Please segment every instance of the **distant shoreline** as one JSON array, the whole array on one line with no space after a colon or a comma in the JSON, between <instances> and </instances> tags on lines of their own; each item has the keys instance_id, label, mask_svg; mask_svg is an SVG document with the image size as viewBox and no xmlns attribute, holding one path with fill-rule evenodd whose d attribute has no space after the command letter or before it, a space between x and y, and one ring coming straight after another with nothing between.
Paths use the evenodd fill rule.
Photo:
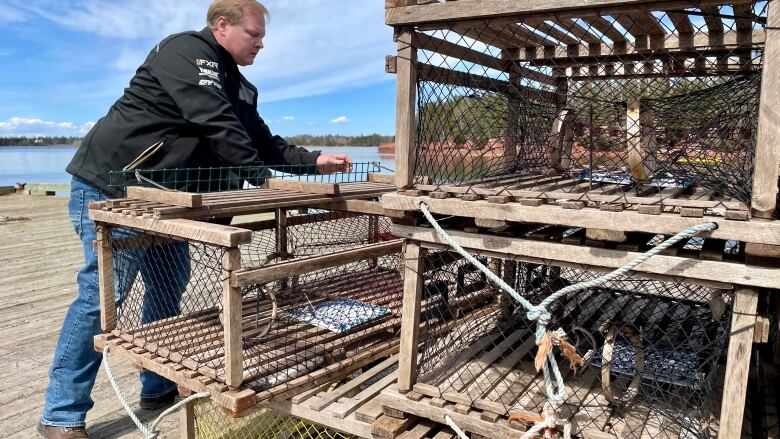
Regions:
<instances>
[{"instance_id":1,"label":"distant shoreline","mask_svg":"<svg viewBox=\"0 0 780 439\"><path fill-rule=\"evenodd\" d=\"M0 148L42 148L40 149L49 148L53 149L64 148L76 148L80 145L68 144L57 144L55 145L0 145Z\"/></svg>"},{"instance_id":2,"label":"distant shoreline","mask_svg":"<svg viewBox=\"0 0 780 439\"><path fill-rule=\"evenodd\" d=\"M35 148L76 148L80 145L68 144L59 144L57 145L0 145L0 148L20 148L24 147ZM311 145L299 144L295 144L298 146L308 148L338 148L342 147L357 148L378 148L380 145L323 145L317 144Z\"/></svg>"}]
</instances>

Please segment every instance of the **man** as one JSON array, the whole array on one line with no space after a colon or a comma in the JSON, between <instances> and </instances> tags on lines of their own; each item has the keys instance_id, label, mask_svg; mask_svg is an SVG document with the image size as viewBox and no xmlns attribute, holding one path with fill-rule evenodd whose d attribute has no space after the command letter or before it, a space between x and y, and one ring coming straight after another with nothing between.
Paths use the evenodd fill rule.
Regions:
<instances>
[{"instance_id":1,"label":"man","mask_svg":"<svg viewBox=\"0 0 780 439\"><path fill-rule=\"evenodd\" d=\"M86 438L85 417L93 402L90 395L102 357L93 350L93 336L100 332L99 301L96 255L92 247L96 232L87 210L88 202L123 196L121 190L108 185L108 170L158 169L207 166L266 165L300 165L300 172L349 172L352 161L344 154L326 155L289 145L280 137L273 135L256 111L257 91L239 72L238 66L251 65L262 47L268 10L255 0L214 0L207 13L208 27L199 32L187 32L170 36L154 47L125 90L123 95L88 133L67 169L73 176L69 206L70 218L83 244L85 265L78 274L79 295L68 310L58 341L49 375L50 380L39 431L44 438ZM148 296L156 296L175 312L189 275L187 246L172 245L154 248L139 256L142 263L129 269L142 275ZM142 372L141 408L156 409L172 403L177 393L175 384L150 372ZM162 281L153 268L161 257L184 261L173 280ZM166 317L149 312L141 320L147 322Z\"/></svg>"}]
</instances>

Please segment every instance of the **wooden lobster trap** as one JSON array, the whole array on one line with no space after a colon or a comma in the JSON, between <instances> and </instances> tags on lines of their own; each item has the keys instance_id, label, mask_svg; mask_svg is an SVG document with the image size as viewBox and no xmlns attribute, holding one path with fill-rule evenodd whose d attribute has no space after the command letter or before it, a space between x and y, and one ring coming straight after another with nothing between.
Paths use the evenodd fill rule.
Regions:
<instances>
[{"instance_id":1,"label":"wooden lobster trap","mask_svg":"<svg viewBox=\"0 0 780 439\"><path fill-rule=\"evenodd\" d=\"M248 413L259 401L288 397L353 371L397 351L402 283L400 272L401 241L390 234L390 221L374 199L387 190L387 184L365 181L340 183L269 180L265 188L201 194L144 187L128 187L126 198L91 205L90 216L97 224L102 327L108 334L96 337L96 347L129 358L141 367L157 373L192 391L209 391L213 400L234 416ZM230 226L191 219L214 219L267 212L274 213Z\"/></svg>"},{"instance_id":2,"label":"wooden lobster trap","mask_svg":"<svg viewBox=\"0 0 780 439\"><path fill-rule=\"evenodd\" d=\"M759 291L774 289L776 283L774 269L737 264L739 245L725 245L717 259L704 238L691 238L636 267L635 273L559 298L548 307L551 317L547 330L562 328L583 361L571 370L566 356L555 354L565 382L565 400L557 414L570 422L577 437L740 437L752 343L768 341L770 320L756 315ZM382 395L385 414L398 417L421 416L443 423L448 420L478 437L517 437L541 419L548 396L542 374L534 365L537 354L536 324L510 295L452 250L434 230L422 227L395 225L394 234L407 239L404 305L398 388L385 390ZM619 249L600 242L583 242L582 230L532 224L502 236L483 230L475 234L448 228L449 235L533 305L567 286L595 279L637 257L645 248L658 244L665 237L651 236ZM429 320L436 328L435 334L411 328L426 327Z\"/></svg>"},{"instance_id":3,"label":"wooden lobster trap","mask_svg":"<svg viewBox=\"0 0 780 439\"><path fill-rule=\"evenodd\" d=\"M731 224L755 217L772 218L775 212L780 155L774 143L779 127L771 114L778 101L773 91L779 71L773 49L777 43L775 3L771 2L671 1L528 2L463 0L459 1L386 1L386 23L394 27L399 55L388 60L388 67L397 77L396 193L382 199L388 209L416 211L423 200L434 213L457 215L459 211L494 220L513 219L580 227L596 227L625 232L669 233L705 219L722 223L718 233L726 239L743 240L742 226ZM755 242L778 245L773 224L755 223L767 232Z\"/></svg>"}]
</instances>

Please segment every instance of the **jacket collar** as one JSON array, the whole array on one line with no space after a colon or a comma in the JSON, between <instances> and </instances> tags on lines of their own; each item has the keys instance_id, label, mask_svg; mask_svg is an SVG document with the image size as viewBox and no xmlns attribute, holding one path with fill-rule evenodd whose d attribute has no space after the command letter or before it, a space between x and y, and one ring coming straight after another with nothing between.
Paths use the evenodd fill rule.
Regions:
<instances>
[{"instance_id":1,"label":"jacket collar","mask_svg":"<svg viewBox=\"0 0 780 439\"><path fill-rule=\"evenodd\" d=\"M209 41L212 45L218 49L221 58L225 67L226 72L229 72L234 75L239 75L238 67L233 58L231 54L218 43L212 32L208 27L204 27L200 32L201 35Z\"/></svg>"}]
</instances>

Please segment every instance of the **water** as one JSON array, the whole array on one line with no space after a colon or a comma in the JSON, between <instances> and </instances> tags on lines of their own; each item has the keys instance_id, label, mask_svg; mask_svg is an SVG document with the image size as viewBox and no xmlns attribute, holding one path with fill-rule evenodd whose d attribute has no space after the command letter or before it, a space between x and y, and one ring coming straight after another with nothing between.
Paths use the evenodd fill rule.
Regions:
<instances>
[{"instance_id":1,"label":"water","mask_svg":"<svg viewBox=\"0 0 780 439\"><path fill-rule=\"evenodd\" d=\"M76 147L28 146L18 147L0 147L0 186L12 186L18 183L70 183L70 175L65 172L65 168L72 158L76 151ZM349 155L354 162L378 162L385 168L394 169L394 157L390 155L380 155L377 147L306 147L310 150L320 150L325 154L344 153ZM382 173L392 173L386 169L383 169Z\"/></svg>"},{"instance_id":2,"label":"water","mask_svg":"<svg viewBox=\"0 0 780 439\"><path fill-rule=\"evenodd\" d=\"M65 168L72 158L76 151L76 147L26 146L19 147L0 147L0 186L12 186L18 183L70 183L70 175L65 172Z\"/></svg>"}]
</instances>

